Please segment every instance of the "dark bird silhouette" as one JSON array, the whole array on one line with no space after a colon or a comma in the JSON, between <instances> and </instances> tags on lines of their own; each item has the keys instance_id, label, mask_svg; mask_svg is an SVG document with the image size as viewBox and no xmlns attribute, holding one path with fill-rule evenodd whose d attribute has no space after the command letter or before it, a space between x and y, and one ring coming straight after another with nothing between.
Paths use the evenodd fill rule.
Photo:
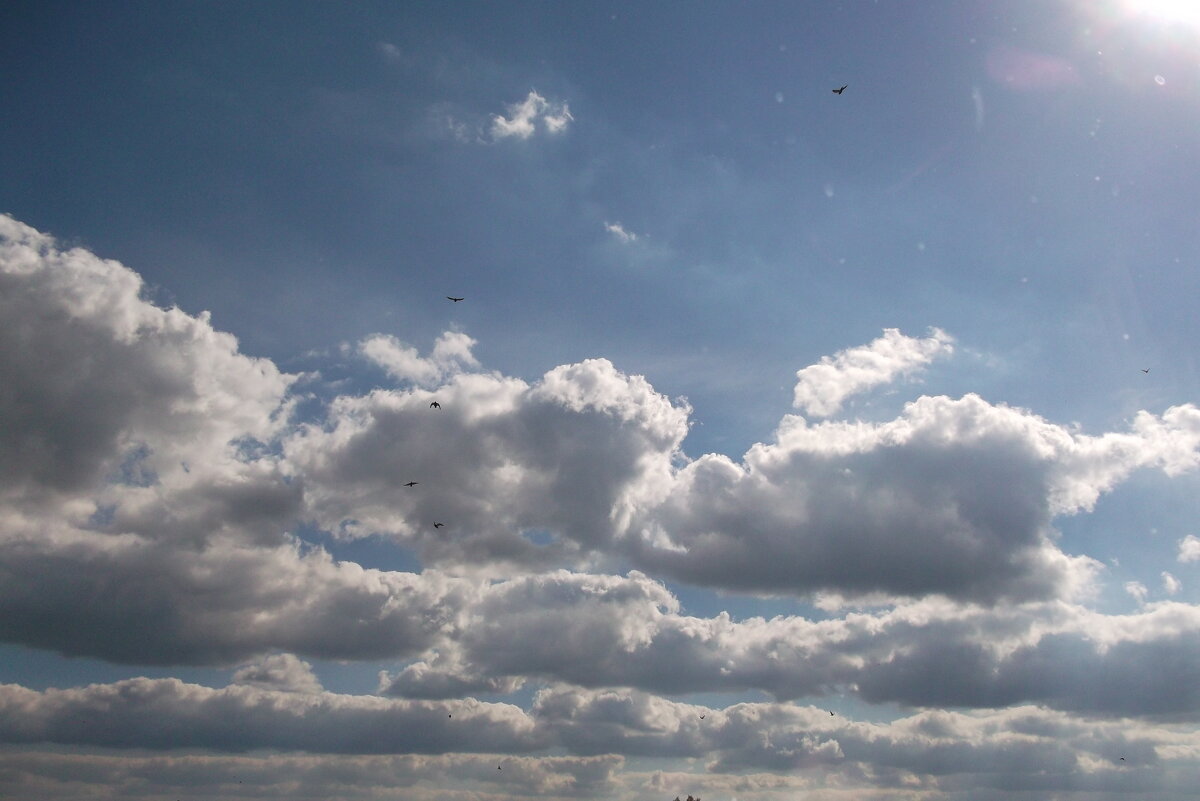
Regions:
<instances>
[{"instance_id":1,"label":"dark bird silhouette","mask_svg":"<svg viewBox=\"0 0 1200 801\"><path fill-rule=\"evenodd\" d=\"M433 525L435 529L437 529L445 526L445 524L443 523L438 522L434 522Z\"/></svg>"},{"instance_id":2,"label":"dark bird silhouette","mask_svg":"<svg viewBox=\"0 0 1200 801\"><path fill-rule=\"evenodd\" d=\"M441 407L440 403L436 401L432 401L434 402L431 402L429 408L433 408L440 409Z\"/></svg>"},{"instance_id":3,"label":"dark bird silhouette","mask_svg":"<svg viewBox=\"0 0 1200 801\"><path fill-rule=\"evenodd\" d=\"M412 487L418 485L419 482L411 481L403 485L407 487Z\"/></svg>"},{"instance_id":4,"label":"dark bird silhouette","mask_svg":"<svg viewBox=\"0 0 1200 801\"><path fill-rule=\"evenodd\" d=\"M448 714L448 718L452 718L452 714Z\"/></svg>"},{"instance_id":5,"label":"dark bird silhouette","mask_svg":"<svg viewBox=\"0 0 1200 801\"><path fill-rule=\"evenodd\" d=\"M831 711L829 711L829 715L832 716L834 716L834 713Z\"/></svg>"},{"instance_id":6,"label":"dark bird silhouette","mask_svg":"<svg viewBox=\"0 0 1200 801\"><path fill-rule=\"evenodd\" d=\"M701 715L699 716L702 721L705 717L705 715Z\"/></svg>"},{"instance_id":7,"label":"dark bird silhouette","mask_svg":"<svg viewBox=\"0 0 1200 801\"><path fill-rule=\"evenodd\" d=\"M1125 761L1125 758L1124 757L1120 757L1120 761Z\"/></svg>"},{"instance_id":8,"label":"dark bird silhouette","mask_svg":"<svg viewBox=\"0 0 1200 801\"><path fill-rule=\"evenodd\" d=\"M848 86L849 85L843 85L842 87L835 89L830 90L834 93L841 95L844 91Z\"/></svg>"},{"instance_id":9,"label":"dark bird silhouette","mask_svg":"<svg viewBox=\"0 0 1200 801\"><path fill-rule=\"evenodd\" d=\"M446 296L446 298L456 303L461 301L465 299L464 297L458 297Z\"/></svg>"},{"instance_id":10,"label":"dark bird silhouette","mask_svg":"<svg viewBox=\"0 0 1200 801\"><path fill-rule=\"evenodd\" d=\"M1150 371L1149 369L1142 369L1141 371L1144 373L1148 374Z\"/></svg>"}]
</instances>

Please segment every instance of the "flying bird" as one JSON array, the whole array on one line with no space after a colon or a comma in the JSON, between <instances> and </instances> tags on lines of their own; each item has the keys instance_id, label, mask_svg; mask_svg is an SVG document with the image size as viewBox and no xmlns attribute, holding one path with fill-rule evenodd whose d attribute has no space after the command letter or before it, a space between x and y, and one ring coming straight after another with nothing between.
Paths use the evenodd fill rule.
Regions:
<instances>
[{"instance_id":1,"label":"flying bird","mask_svg":"<svg viewBox=\"0 0 1200 801\"><path fill-rule=\"evenodd\" d=\"M431 402L429 408L435 408L440 409L441 407L440 403L436 401L432 401L434 402Z\"/></svg>"},{"instance_id":2,"label":"flying bird","mask_svg":"<svg viewBox=\"0 0 1200 801\"><path fill-rule=\"evenodd\" d=\"M1148 374L1151 371L1148 369L1142 369L1141 371Z\"/></svg>"},{"instance_id":3,"label":"flying bird","mask_svg":"<svg viewBox=\"0 0 1200 801\"><path fill-rule=\"evenodd\" d=\"M829 710L829 715L832 716L834 716L834 712L830 711Z\"/></svg>"},{"instance_id":4,"label":"flying bird","mask_svg":"<svg viewBox=\"0 0 1200 801\"><path fill-rule=\"evenodd\" d=\"M443 523L438 522L434 522L433 525L435 529L437 529L445 526L445 524Z\"/></svg>"},{"instance_id":5,"label":"flying bird","mask_svg":"<svg viewBox=\"0 0 1200 801\"><path fill-rule=\"evenodd\" d=\"M700 719L704 719L705 717L705 715L699 715Z\"/></svg>"},{"instance_id":6,"label":"flying bird","mask_svg":"<svg viewBox=\"0 0 1200 801\"><path fill-rule=\"evenodd\" d=\"M444 296L448 299L456 303L466 299L463 297Z\"/></svg>"},{"instance_id":7,"label":"flying bird","mask_svg":"<svg viewBox=\"0 0 1200 801\"><path fill-rule=\"evenodd\" d=\"M403 485L407 487L412 487L418 485L419 482L411 481Z\"/></svg>"},{"instance_id":8,"label":"flying bird","mask_svg":"<svg viewBox=\"0 0 1200 801\"><path fill-rule=\"evenodd\" d=\"M843 85L842 87L835 89L830 90L834 93L841 95L844 91L848 86L849 85Z\"/></svg>"}]
</instances>

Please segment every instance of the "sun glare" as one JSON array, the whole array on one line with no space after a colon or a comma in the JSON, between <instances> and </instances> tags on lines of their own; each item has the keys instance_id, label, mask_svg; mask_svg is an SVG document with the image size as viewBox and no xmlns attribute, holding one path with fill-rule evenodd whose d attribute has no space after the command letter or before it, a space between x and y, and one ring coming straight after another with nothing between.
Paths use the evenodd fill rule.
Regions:
<instances>
[{"instance_id":1,"label":"sun glare","mask_svg":"<svg viewBox=\"0 0 1200 801\"><path fill-rule=\"evenodd\" d=\"M1200 27L1200 0L1125 0L1125 6L1131 12L1165 22L1175 22L1184 23Z\"/></svg>"}]
</instances>

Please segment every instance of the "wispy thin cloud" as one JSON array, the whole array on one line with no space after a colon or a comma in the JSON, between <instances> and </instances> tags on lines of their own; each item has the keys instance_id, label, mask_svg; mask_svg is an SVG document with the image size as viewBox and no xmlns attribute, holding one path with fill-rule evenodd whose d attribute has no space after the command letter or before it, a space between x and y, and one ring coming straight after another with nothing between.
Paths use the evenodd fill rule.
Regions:
<instances>
[{"instance_id":1,"label":"wispy thin cloud","mask_svg":"<svg viewBox=\"0 0 1200 801\"><path fill-rule=\"evenodd\" d=\"M635 241L639 238L636 233L626 230L622 223L618 222L614 223L604 222L605 230L611 234L618 240L624 243L630 243Z\"/></svg>"},{"instance_id":2,"label":"wispy thin cloud","mask_svg":"<svg viewBox=\"0 0 1200 801\"><path fill-rule=\"evenodd\" d=\"M567 104L563 102L549 101L532 89L528 96L521 102L508 105L508 116L493 115L490 133L495 140L513 137L527 140L537 132L539 122L548 134L557 134L563 132L574 119Z\"/></svg>"}]
</instances>

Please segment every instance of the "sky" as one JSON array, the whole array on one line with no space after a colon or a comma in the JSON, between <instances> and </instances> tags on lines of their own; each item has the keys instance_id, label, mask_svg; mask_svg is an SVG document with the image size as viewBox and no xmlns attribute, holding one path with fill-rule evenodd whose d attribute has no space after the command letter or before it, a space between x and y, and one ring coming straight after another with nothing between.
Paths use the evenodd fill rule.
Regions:
<instances>
[{"instance_id":1,"label":"sky","mask_svg":"<svg viewBox=\"0 0 1200 801\"><path fill-rule=\"evenodd\" d=\"M672 801L1089 801L1193 799L1200 780L1200 235L1200 12L1169 0L506 3L14 2L0 6L0 715L0 795L7 799L403 799L407 801Z\"/></svg>"}]
</instances>

